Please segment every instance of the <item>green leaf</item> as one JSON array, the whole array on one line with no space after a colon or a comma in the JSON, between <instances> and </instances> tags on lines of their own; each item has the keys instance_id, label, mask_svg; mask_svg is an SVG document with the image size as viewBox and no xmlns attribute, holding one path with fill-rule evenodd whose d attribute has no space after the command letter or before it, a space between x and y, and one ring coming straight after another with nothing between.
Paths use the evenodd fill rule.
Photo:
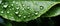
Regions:
<instances>
[{"instance_id":1,"label":"green leaf","mask_svg":"<svg viewBox=\"0 0 60 26\"><path fill-rule=\"evenodd\" d=\"M58 4L57 4L54 6L48 11L44 14L43 13L42 17L54 17L60 15L60 3Z\"/></svg>"},{"instance_id":2,"label":"green leaf","mask_svg":"<svg viewBox=\"0 0 60 26\"><path fill-rule=\"evenodd\" d=\"M0 4L3 6L0 6L1 7L0 10L1 17L2 15L4 19L5 18L13 21L21 22L24 21L24 22L28 21L33 20L39 17L47 11L53 6L57 4L56 2L50 1L26 1L14 0L3 0L3 3L2 1L3 4ZM5 11L1 14L1 10ZM3 8L2 9L2 7L3 7Z\"/></svg>"}]
</instances>

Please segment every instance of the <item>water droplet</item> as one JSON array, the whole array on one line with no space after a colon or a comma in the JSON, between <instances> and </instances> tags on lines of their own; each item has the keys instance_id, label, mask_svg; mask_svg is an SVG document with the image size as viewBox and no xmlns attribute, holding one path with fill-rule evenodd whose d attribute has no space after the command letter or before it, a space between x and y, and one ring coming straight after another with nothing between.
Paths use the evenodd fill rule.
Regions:
<instances>
[{"instance_id":1,"label":"water droplet","mask_svg":"<svg viewBox=\"0 0 60 26\"><path fill-rule=\"evenodd\" d=\"M24 4L23 6L25 6Z\"/></svg>"},{"instance_id":2,"label":"water droplet","mask_svg":"<svg viewBox=\"0 0 60 26\"><path fill-rule=\"evenodd\" d=\"M18 4L18 2L15 3Z\"/></svg>"},{"instance_id":3,"label":"water droplet","mask_svg":"<svg viewBox=\"0 0 60 26\"><path fill-rule=\"evenodd\" d=\"M19 9L19 7L15 8L18 9Z\"/></svg>"},{"instance_id":4,"label":"water droplet","mask_svg":"<svg viewBox=\"0 0 60 26\"><path fill-rule=\"evenodd\" d=\"M14 10L14 8L11 9Z\"/></svg>"},{"instance_id":5,"label":"water droplet","mask_svg":"<svg viewBox=\"0 0 60 26\"><path fill-rule=\"evenodd\" d=\"M9 11L6 12L9 13Z\"/></svg>"},{"instance_id":6,"label":"water droplet","mask_svg":"<svg viewBox=\"0 0 60 26\"><path fill-rule=\"evenodd\" d=\"M37 15L39 13L34 13Z\"/></svg>"},{"instance_id":7,"label":"water droplet","mask_svg":"<svg viewBox=\"0 0 60 26\"><path fill-rule=\"evenodd\" d=\"M3 11L0 12L3 13Z\"/></svg>"},{"instance_id":8,"label":"water droplet","mask_svg":"<svg viewBox=\"0 0 60 26\"><path fill-rule=\"evenodd\" d=\"M29 5L27 8L28 9L30 9Z\"/></svg>"},{"instance_id":9,"label":"water droplet","mask_svg":"<svg viewBox=\"0 0 60 26\"><path fill-rule=\"evenodd\" d=\"M7 6L10 7L12 6Z\"/></svg>"},{"instance_id":10,"label":"water droplet","mask_svg":"<svg viewBox=\"0 0 60 26\"><path fill-rule=\"evenodd\" d=\"M11 9L10 8L10 10L11 10Z\"/></svg>"},{"instance_id":11,"label":"water droplet","mask_svg":"<svg viewBox=\"0 0 60 26\"><path fill-rule=\"evenodd\" d=\"M21 15L17 15L20 17L21 17Z\"/></svg>"},{"instance_id":12,"label":"water droplet","mask_svg":"<svg viewBox=\"0 0 60 26\"><path fill-rule=\"evenodd\" d=\"M44 7L42 6L40 6L41 11Z\"/></svg>"},{"instance_id":13,"label":"water droplet","mask_svg":"<svg viewBox=\"0 0 60 26\"><path fill-rule=\"evenodd\" d=\"M24 10L24 9L25 8L21 9Z\"/></svg>"},{"instance_id":14,"label":"water droplet","mask_svg":"<svg viewBox=\"0 0 60 26\"><path fill-rule=\"evenodd\" d=\"M6 18L7 18L7 15L3 16Z\"/></svg>"},{"instance_id":15,"label":"water droplet","mask_svg":"<svg viewBox=\"0 0 60 26\"><path fill-rule=\"evenodd\" d=\"M8 5L3 5L4 8L7 8Z\"/></svg>"},{"instance_id":16,"label":"water droplet","mask_svg":"<svg viewBox=\"0 0 60 26\"><path fill-rule=\"evenodd\" d=\"M14 12L17 14L18 14L18 12Z\"/></svg>"},{"instance_id":17,"label":"water droplet","mask_svg":"<svg viewBox=\"0 0 60 26\"><path fill-rule=\"evenodd\" d=\"M14 17L10 17L11 20L15 20Z\"/></svg>"},{"instance_id":18,"label":"water droplet","mask_svg":"<svg viewBox=\"0 0 60 26\"><path fill-rule=\"evenodd\" d=\"M29 15L28 17L30 17Z\"/></svg>"},{"instance_id":19,"label":"water droplet","mask_svg":"<svg viewBox=\"0 0 60 26\"><path fill-rule=\"evenodd\" d=\"M12 2L15 3L15 1Z\"/></svg>"},{"instance_id":20,"label":"water droplet","mask_svg":"<svg viewBox=\"0 0 60 26\"><path fill-rule=\"evenodd\" d=\"M23 17L26 18L26 16Z\"/></svg>"}]
</instances>

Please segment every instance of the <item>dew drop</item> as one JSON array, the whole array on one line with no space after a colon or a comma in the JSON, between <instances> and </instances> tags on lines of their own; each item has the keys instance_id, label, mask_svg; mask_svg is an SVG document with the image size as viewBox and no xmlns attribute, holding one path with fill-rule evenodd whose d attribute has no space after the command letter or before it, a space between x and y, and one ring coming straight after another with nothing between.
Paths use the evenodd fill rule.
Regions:
<instances>
[{"instance_id":1,"label":"dew drop","mask_svg":"<svg viewBox=\"0 0 60 26\"><path fill-rule=\"evenodd\" d=\"M0 12L3 13L3 11Z\"/></svg>"},{"instance_id":2,"label":"dew drop","mask_svg":"<svg viewBox=\"0 0 60 26\"><path fill-rule=\"evenodd\" d=\"M27 8L28 9L30 9L29 5Z\"/></svg>"},{"instance_id":3,"label":"dew drop","mask_svg":"<svg viewBox=\"0 0 60 26\"><path fill-rule=\"evenodd\" d=\"M6 18L7 18L7 15L3 16Z\"/></svg>"},{"instance_id":4,"label":"dew drop","mask_svg":"<svg viewBox=\"0 0 60 26\"><path fill-rule=\"evenodd\" d=\"M15 1L12 2L15 3Z\"/></svg>"},{"instance_id":5,"label":"dew drop","mask_svg":"<svg viewBox=\"0 0 60 26\"><path fill-rule=\"evenodd\" d=\"M13 6L13 4L10 5Z\"/></svg>"},{"instance_id":6,"label":"dew drop","mask_svg":"<svg viewBox=\"0 0 60 26\"><path fill-rule=\"evenodd\" d=\"M41 11L44 7L42 6L40 6Z\"/></svg>"},{"instance_id":7,"label":"dew drop","mask_svg":"<svg viewBox=\"0 0 60 26\"><path fill-rule=\"evenodd\" d=\"M24 4L23 6L25 6Z\"/></svg>"},{"instance_id":8,"label":"dew drop","mask_svg":"<svg viewBox=\"0 0 60 26\"><path fill-rule=\"evenodd\" d=\"M12 6L7 6L10 7Z\"/></svg>"},{"instance_id":9,"label":"dew drop","mask_svg":"<svg viewBox=\"0 0 60 26\"><path fill-rule=\"evenodd\" d=\"M23 17L26 18L26 16Z\"/></svg>"},{"instance_id":10,"label":"dew drop","mask_svg":"<svg viewBox=\"0 0 60 26\"><path fill-rule=\"evenodd\" d=\"M34 13L37 15L39 13Z\"/></svg>"},{"instance_id":11,"label":"dew drop","mask_svg":"<svg viewBox=\"0 0 60 26\"><path fill-rule=\"evenodd\" d=\"M18 9L19 9L19 7L15 8Z\"/></svg>"},{"instance_id":12,"label":"dew drop","mask_svg":"<svg viewBox=\"0 0 60 26\"><path fill-rule=\"evenodd\" d=\"M21 9L24 10L24 9L25 8Z\"/></svg>"},{"instance_id":13,"label":"dew drop","mask_svg":"<svg viewBox=\"0 0 60 26\"><path fill-rule=\"evenodd\" d=\"M11 9L10 8L10 10L11 10Z\"/></svg>"},{"instance_id":14,"label":"dew drop","mask_svg":"<svg viewBox=\"0 0 60 26\"><path fill-rule=\"evenodd\" d=\"M18 4L18 2L15 3Z\"/></svg>"},{"instance_id":15,"label":"dew drop","mask_svg":"<svg viewBox=\"0 0 60 26\"><path fill-rule=\"evenodd\" d=\"M15 20L14 17L9 18L12 20Z\"/></svg>"},{"instance_id":16,"label":"dew drop","mask_svg":"<svg viewBox=\"0 0 60 26\"><path fill-rule=\"evenodd\" d=\"M14 8L11 9L14 10Z\"/></svg>"},{"instance_id":17,"label":"dew drop","mask_svg":"<svg viewBox=\"0 0 60 26\"><path fill-rule=\"evenodd\" d=\"M21 15L17 15L20 17L21 17Z\"/></svg>"},{"instance_id":18,"label":"dew drop","mask_svg":"<svg viewBox=\"0 0 60 26\"><path fill-rule=\"evenodd\" d=\"M18 14L18 12L14 12L17 14Z\"/></svg>"},{"instance_id":19,"label":"dew drop","mask_svg":"<svg viewBox=\"0 0 60 26\"><path fill-rule=\"evenodd\" d=\"M7 8L8 5L3 5L4 8Z\"/></svg>"},{"instance_id":20,"label":"dew drop","mask_svg":"<svg viewBox=\"0 0 60 26\"><path fill-rule=\"evenodd\" d=\"M9 11L6 12L9 13Z\"/></svg>"}]
</instances>

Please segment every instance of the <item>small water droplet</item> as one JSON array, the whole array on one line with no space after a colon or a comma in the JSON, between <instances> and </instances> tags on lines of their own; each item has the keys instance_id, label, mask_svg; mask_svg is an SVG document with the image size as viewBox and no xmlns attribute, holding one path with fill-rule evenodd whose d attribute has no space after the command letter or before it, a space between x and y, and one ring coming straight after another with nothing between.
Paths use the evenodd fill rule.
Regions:
<instances>
[{"instance_id":1,"label":"small water droplet","mask_svg":"<svg viewBox=\"0 0 60 26\"><path fill-rule=\"evenodd\" d=\"M29 5L27 8L28 9L30 9Z\"/></svg>"},{"instance_id":2,"label":"small water droplet","mask_svg":"<svg viewBox=\"0 0 60 26\"><path fill-rule=\"evenodd\" d=\"M10 8L10 10L11 10L11 9Z\"/></svg>"},{"instance_id":3,"label":"small water droplet","mask_svg":"<svg viewBox=\"0 0 60 26\"><path fill-rule=\"evenodd\" d=\"M12 6L7 6L10 7Z\"/></svg>"},{"instance_id":4,"label":"small water droplet","mask_svg":"<svg viewBox=\"0 0 60 26\"><path fill-rule=\"evenodd\" d=\"M15 1L12 2L15 3Z\"/></svg>"},{"instance_id":5,"label":"small water droplet","mask_svg":"<svg viewBox=\"0 0 60 26\"><path fill-rule=\"evenodd\" d=\"M19 7L15 8L18 9L19 9Z\"/></svg>"},{"instance_id":6,"label":"small water droplet","mask_svg":"<svg viewBox=\"0 0 60 26\"><path fill-rule=\"evenodd\" d=\"M11 9L14 10L14 8Z\"/></svg>"},{"instance_id":7,"label":"small water droplet","mask_svg":"<svg viewBox=\"0 0 60 26\"><path fill-rule=\"evenodd\" d=\"M6 18L7 18L7 15L3 16Z\"/></svg>"},{"instance_id":8,"label":"small water droplet","mask_svg":"<svg viewBox=\"0 0 60 26\"><path fill-rule=\"evenodd\" d=\"M20 12L15 12L17 14Z\"/></svg>"},{"instance_id":9,"label":"small water droplet","mask_svg":"<svg viewBox=\"0 0 60 26\"><path fill-rule=\"evenodd\" d=\"M39 13L34 13L37 15Z\"/></svg>"},{"instance_id":10,"label":"small water droplet","mask_svg":"<svg viewBox=\"0 0 60 26\"><path fill-rule=\"evenodd\" d=\"M7 8L8 5L3 5L4 8Z\"/></svg>"},{"instance_id":11,"label":"small water droplet","mask_svg":"<svg viewBox=\"0 0 60 26\"><path fill-rule=\"evenodd\" d=\"M15 3L18 4L18 2Z\"/></svg>"},{"instance_id":12,"label":"small water droplet","mask_svg":"<svg viewBox=\"0 0 60 26\"><path fill-rule=\"evenodd\" d=\"M3 11L0 12L3 13Z\"/></svg>"},{"instance_id":13,"label":"small water droplet","mask_svg":"<svg viewBox=\"0 0 60 26\"><path fill-rule=\"evenodd\" d=\"M41 11L44 7L42 6L40 6Z\"/></svg>"},{"instance_id":14,"label":"small water droplet","mask_svg":"<svg viewBox=\"0 0 60 26\"><path fill-rule=\"evenodd\" d=\"M13 4L10 5L13 6Z\"/></svg>"},{"instance_id":15,"label":"small water droplet","mask_svg":"<svg viewBox=\"0 0 60 26\"><path fill-rule=\"evenodd\" d=\"M12 20L15 20L14 17L9 18Z\"/></svg>"},{"instance_id":16,"label":"small water droplet","mask_svg":"<svg viewBox=\"0 0 60 26\"><path fill-rule=\"evenodd\" d=\"M21 17L21 15L17 15L20 17Z\"/></svg>"},{"instance_id":17,"label":"small water droplet","mask_svg":"<svg viewBox=\"0 0 60 26\"><path fill-rule=\"evenodd\" d=\"M23 6L25 6L24 4Z\"/></svg>"},{"instance_id":18,"label":"small water droplet","mask_svg":"<svg viewBox=\"0 0 60 26\"><path fill-rule=\"evenodd\" d=\"M9 13L9 11L6 12Z\"/></svg>"},{"instance_id":19,"label":"small water droplet","mask_svg":"<svg viewBox=\"0 0 60 26\"><path fill-rule=\"evenodd\" d=\"M30 17L29 15L28 17Z\"/></svg>"},{"instance_id":20,"label":"small water droplet","mask_svg":"<svg viewBox=\"0 0 60 26\"><path fill-rule=\"evenodd\" d=\"M25 8L21 9L24 10L24 9Z\"/></svg>"},{"instance_id":21,"label":"small water droplet","mask_svg":"<svg viewBox=\"0 0 60 26\"><path fill-rule=\"evenodd\" d=\"M26 16L23 17L26 18Z\"/></svg>"}]
</instances>

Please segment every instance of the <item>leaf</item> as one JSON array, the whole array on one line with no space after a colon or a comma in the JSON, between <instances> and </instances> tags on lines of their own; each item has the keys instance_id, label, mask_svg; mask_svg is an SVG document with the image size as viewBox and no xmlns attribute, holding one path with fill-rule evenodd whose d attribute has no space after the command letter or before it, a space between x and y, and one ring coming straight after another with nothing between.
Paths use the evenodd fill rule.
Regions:
<instances>
[{"instance_id":1,"label":"leaf","mask_svg":"<svg viewBox=\"0 0 60 26\"><path fill-rule=\"evenodd\" d=\"M1 15L1 11L0 12L1 16L4 16L2 17L13 21L21 22L24 21L24 22L28 21L33 20L39 17L47 11L53 6L57 4L58 3L56 3L52 1L26 1L14 0L3 0L3 3L2 1L3 4L1 4L3 8L0 8L0 10L3 10L4 11ZM1 7L1 6L0 5L0 7Z\"/></svg>"},{"instance_id":2,"label":"leaf","mask_svg":"<svg viewBox=\"0 0 60 26\"><path fill-rule=\"evenodd\" d=\"M60 15L60 3L58 4L57 4L54 6L48 11L44 14L43 13L42 17L54 17Z\"/></svg>"}]
</instances>

